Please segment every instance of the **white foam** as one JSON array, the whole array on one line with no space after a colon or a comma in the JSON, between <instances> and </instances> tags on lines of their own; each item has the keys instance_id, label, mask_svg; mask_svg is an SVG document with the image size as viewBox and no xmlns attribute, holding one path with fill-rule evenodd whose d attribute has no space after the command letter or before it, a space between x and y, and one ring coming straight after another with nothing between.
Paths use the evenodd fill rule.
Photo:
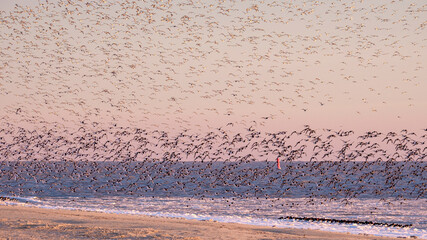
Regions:
<instances>
[{"instance_id":1,"label":"white foam","mask_svg":"<svg viewBox=\"0 0 427 240\"><path fill-rule=\"evenodd\" d=\"M32 204L43 204L43 202L37 197L18 197L14 196L3 195L1 196L0 196L11 200L0 201L0 204L6 204L10 205L11 204L18 205L22 205L27 203Z\"/></svg>"},{"instance_id":2,"label":"white foam","mask_svg":"<svg viewBox=\"0 0 427 240\"><path fill-rule=\"evenodd\" d=\"M227 223L237 223L264 226L272 226L286 228L309 229L356 234L367 234L379 236L396 237L406 237L415 236L422 239L427 239L427 229L420 229L413 227L398 227L355 224L334 223L292 220L287 219L279 220L279 216L271 217L260 217L260 215L250 214L251 209L243 209L239 206L240 202L236 203L237 207L233 208L223 207L229 211L220 208L216 212L207 206L221 206L218 200L211 201L180 198L165 198L161 199L143 198L118 198L114 197L108 198L54 198L41 200L33 198L12 197L15 199L19 199L19 201L3 201L3 204L33 206L48 209L55 209L78 210L120 214L144 215L161 217L190 219L208 221L215 221ZM248 207L253 208L248 200ZM188 208L182 207L188 204ZM419 202L421 205L424 201ZM330 207L334 207L332 203Z\"/></svg>"}]
</instances>

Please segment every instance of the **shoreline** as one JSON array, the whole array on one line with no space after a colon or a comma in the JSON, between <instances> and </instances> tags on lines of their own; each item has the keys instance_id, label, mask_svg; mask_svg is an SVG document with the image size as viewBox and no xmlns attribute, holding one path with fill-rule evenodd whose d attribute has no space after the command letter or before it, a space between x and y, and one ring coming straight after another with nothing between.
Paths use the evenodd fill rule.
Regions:
<instances>
[{"instance_id":1,"label":"shoreline","mask_svg":"<svg viewBox=\"0 0 427 240\"><path fill-rule=\"evenodd\" d=\"M113 238L118 239L124 238L129 239L326 239L355 239L368 240L379 239L388 240L401 238L382 237L370 235L329 232L317 230L272 227L249 225L237 223L226 223L214 221L205 221L141 215L131 215L84 211L78 210L46 209L29 206L0 205L0 239L109 239Z\"/></svg>"}]
</instances>

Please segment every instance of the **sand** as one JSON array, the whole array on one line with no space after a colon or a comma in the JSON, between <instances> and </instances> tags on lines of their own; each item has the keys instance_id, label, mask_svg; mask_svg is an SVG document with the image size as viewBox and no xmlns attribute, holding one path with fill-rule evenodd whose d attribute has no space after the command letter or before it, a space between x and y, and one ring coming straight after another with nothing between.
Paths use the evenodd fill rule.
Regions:
<instances>
[{"instance_id":1,"label":"sand","mask_svg":"<svg viewBox=\"0 0 427 240\"><path fill-rule=\"evenodd\" d=\"M313 230L307 230L256 226L232 223L226 223L158 217L135 215L124 215L93 212L45 209L17 206L0 206L0 239L356 239L395 239L391 238L362 235L354 235L343 233L335 233Z\"/></svg>"}]
</instances>

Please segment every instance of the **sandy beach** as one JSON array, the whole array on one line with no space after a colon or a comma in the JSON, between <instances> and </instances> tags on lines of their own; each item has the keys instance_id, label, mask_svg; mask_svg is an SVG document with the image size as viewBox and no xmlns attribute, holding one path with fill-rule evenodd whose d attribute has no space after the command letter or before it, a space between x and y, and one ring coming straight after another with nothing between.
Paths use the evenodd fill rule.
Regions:
<instances>
[{"instance_id":1,"label":"sandy beach","mask_svg":"<svg viewBox=\"0 0 427 240\"><path fill-rule=\"evenodd\" d=\"M343 233L335 233L313 230L253 226L233 223L226 223L169 218L134 215L123 215L94 212L44 209L18 206L0 206L0 239L320 239L396 239L391 238L361 235L354 235Z\"/></svg>"}]
</instances>

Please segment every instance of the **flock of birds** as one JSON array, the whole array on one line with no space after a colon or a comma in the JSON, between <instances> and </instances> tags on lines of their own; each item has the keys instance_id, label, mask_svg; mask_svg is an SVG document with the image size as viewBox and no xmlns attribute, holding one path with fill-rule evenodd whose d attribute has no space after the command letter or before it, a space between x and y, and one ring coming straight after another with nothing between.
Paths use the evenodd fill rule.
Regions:
<instances>
[{"instance_id":1,"label":"flock of birds","mask_svg":"<svg viewBox=\"0 0 427 240\"><path fill-rule=\"evenodd\" d=\"M326 114L340 112L358 117L378 113L375 118L391 109L393 119L406 117L408 108L413 112L422 111L423 94L417 90L423 87L425 48L426 4L421 1L390 1L378 3L359 1L332 2L328 1L224 1L212 2L187 0L173 1L159 0L141 1L91 0L41 0L38 6L16 6L14 10L0 13L1 65L0 100L2 122L20 122L24 124L39 124L39 121L58 122L68 126L84 120L103 122L125 122L130 126L154 129L194 128L237 121L247 125L253 120L260 122L316 117L319 110ZM348 109L342 106L356 106Z\"/></svg>"},{"instance_id":2,"label":"flock of birds","mask_svg":"<svg viewBox=\"0 0 427 240\"><path fill-rule=\"evenodd\" d=\"M191 198L224 198L231 207L234 199L257 198L271 199L273 205L279 198L305 197L309 203L317 199L348 201L354 198L404 199L425 199L427 195L427 128L414 132L406 130L391 132L369 131L360 135L351 130L313 129L307 125L300 130L286 130L286 120L300 116L316 118L321 115L333 119L339 115L372 116L382 124L375 112L391 114L392 118L404 118L406 113L422 112L426 71L424 67L426 43L425 27L427 23L426 4L422 1L391 1L383 2L345 1L237 1L149 0L145 1L117 0L41 0L37 7L17 6L11 12L0 12L0 194L12 196L147 196L152 197L179 196ZM280 131L267 131L259 128L274 120L281 120ZM281 163L281 170L276 165L276 159ZM11 197L0 196L0 200L7 200Z\"/></svg>"},{"instance_id":3,"label":"flock of birds","mask_svg":"<svg viewBox=\"0 0 427 240\"><path fill-rule=\"evenodd\" d=\"M1 193L10 195L61 196L147 196L152 197L179 196L193 198L265 198L274 201L288 197L305 197L312 201L319 199L348 201L353 198L370 197L386 200L422 199L427 197L427 164L425 160L427 153L427 128L421 135L407 131L383 133L375 131L358 136L351 131L314 130L307 126L302 131L263 133L251 127L244 132L231 135L221 127L203 136L185 131L175 135L162 131L149 132L143 129L118 127L95 130L82 127L77 132L57 131L53 129L29 130L9 124L6 128L0 129L0 169ZM276 168L276 157L282 162L282 169Z\"/></svg>"}]
</instances>

